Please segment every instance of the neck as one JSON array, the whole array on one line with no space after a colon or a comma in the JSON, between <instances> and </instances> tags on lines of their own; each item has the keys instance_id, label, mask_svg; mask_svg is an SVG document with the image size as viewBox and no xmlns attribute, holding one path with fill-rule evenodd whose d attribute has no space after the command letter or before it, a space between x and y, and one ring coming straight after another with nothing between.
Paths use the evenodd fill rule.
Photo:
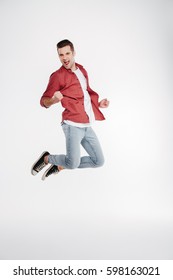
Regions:
<instances>
[{"instance_id":1,"label":"neck","mask_svg":"<svg viewBox=\"0 0 173 280\"><path fill-rule=\"evenodd\" d=\"M75 71L77 68L76 64L74 63L71 68L72 71Z\"/></svg>"}]
</instances>

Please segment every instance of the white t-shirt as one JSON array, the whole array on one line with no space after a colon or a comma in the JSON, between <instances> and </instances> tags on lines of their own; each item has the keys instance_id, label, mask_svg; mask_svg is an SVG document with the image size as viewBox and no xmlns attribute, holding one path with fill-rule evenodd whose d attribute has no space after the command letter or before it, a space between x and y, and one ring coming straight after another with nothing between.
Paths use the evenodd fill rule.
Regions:
<instances>
[{"instance_id":1,"label":"white t-shirt","mask_svg":"<svg viewBox=\"0 0 173 280\"><path fill-rule=\"evenodd\" d=\"M90 96L87 90L87 84L86 79L83 74L78 67L77 69L73 71L77 77L79 81L83 91L84 97L84 107L87 114L89 118L89 123L79 123L68 120L64 120L64 122L70 125L81 127L88 127L92 125L95 120L95 118L94 113L92 108Z\"/></svg>"}]
</instances>

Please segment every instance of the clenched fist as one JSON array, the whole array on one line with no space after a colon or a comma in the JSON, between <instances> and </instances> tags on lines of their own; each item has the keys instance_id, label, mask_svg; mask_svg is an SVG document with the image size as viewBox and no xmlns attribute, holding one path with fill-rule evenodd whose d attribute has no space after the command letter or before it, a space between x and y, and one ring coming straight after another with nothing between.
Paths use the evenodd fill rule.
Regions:
<instances>
[{"instance_id":1,"label":"clenched fist","mask_svg":"<svg viewBox=\"0 0 173 280\"><path fill-rule=\"evenodd\" d=\"M109 105L109 101L106 99L104 99L99 102L99 107L102 108L107 108Z\"/></svg>"},{"instance_id":2,"label":"clenched fist","mask_svg":"<svg viewBox=\"0 0 173 280\"><path fill-rule=\"evenodd\" d=\"M56 103L57 103L62 100L63 96L60 91L56 91L53 96L52 98L55 104Z\"/></svg>"}]
</instances>

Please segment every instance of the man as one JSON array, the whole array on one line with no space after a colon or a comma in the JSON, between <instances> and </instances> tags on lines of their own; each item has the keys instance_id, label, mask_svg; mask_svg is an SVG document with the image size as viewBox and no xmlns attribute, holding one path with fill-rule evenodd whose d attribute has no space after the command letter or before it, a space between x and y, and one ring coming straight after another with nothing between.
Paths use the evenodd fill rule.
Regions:
<instances>
[{"instance_id":1,"label":"man","mask_svg":"<svg viewBox=\"0 0 173 280\"><path fill-rule=\"evenodd\" d=\"M43 152L36 162L34 164L31 171L32 175L37 175L49 162L51 165L44 173L42 177L43 180L52 174L56 174L63 169L86 168L95 168L103 165L104 161L103 153L97 137L91 126L95 120L103 120L105 119L99 108L107 108L109 105L109 101L105 99L98 101L99 95L91 89L89 85L87 73L83 66L75 62L75 52L73 44L67 39L60 41L57 45L57 50L62 66L55 72L51 76L46 90L43 94L40 101L41 106L47 108L59 102L64 108L62 115L62 128L64 132L66 140L66 155L62 154L52 155L48 152ZM80 146L81 144L88 154L88 156L80 156Z\"/></svg>"}]
</instances>

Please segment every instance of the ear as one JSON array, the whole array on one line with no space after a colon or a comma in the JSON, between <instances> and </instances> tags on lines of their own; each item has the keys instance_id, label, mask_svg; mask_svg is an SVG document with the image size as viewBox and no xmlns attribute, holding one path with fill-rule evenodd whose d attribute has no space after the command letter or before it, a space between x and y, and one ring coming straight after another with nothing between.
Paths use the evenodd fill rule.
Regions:
<instances>
[{"instance_id":1,"label":"ear","mask_svg":"<svg viewBox=\"0 0 173 280\"><path fill-rule=\"evenodd\" d=\"M76 56L76 53L74 49L73 54L73 56Z\"/></svg>"}]
</instances>

